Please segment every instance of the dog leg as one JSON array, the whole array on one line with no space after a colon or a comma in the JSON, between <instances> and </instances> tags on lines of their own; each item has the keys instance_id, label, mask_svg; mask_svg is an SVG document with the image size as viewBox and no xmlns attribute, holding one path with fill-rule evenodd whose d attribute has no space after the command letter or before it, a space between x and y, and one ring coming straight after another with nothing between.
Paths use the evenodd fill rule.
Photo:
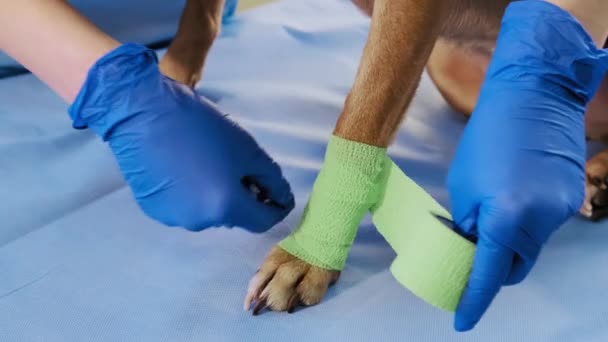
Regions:
<instances>
[{"instance_id":1,"label":"dog leg","mask_svg":"<svg viewBox=\"0 0 608 342\"><path fill-rule=\"evenodd\" d=\"M427 70L430 77L439 91L450 106L458 112L470 116L477 102L486 71L489 65L495 41L488 42L485 47L477 49L465 48L447 40L443 39L439 39L436 43L427 65Z\"/></svg>"},{"instance_id":2,"label":"dog leg","mask_svg":"<svg viewBox=\"0 0 608 342\"><path fill-rule=\"evenodd\" d=\"M439 34L440 24L447 11L444 0L375 0L370 31L355 82L345 102L344 108L335 128L334 134L347 140L380 147L388 147L413 96L434 43ZM312 305L320 302L328 287L338 279L339 272L324 269L310 265L284 251L276 246L266 258L260 269L251 281L244 305L248 310L255 301L253 310L254 314L267 307L273 310L291 312L297 305Z\"/></svg>"},{"instance_id":3,"label":"dog leg","mask_svg":"<svg viewBox=\"0 0 608 342\"><path fill-rule=\"evenodd\" d=\"M208 52L216 38L220 32L223 9L225 0L187 0L180 21L178 30L176 35L162 59L159 66L162 73L171 78L177 81L193 87L201 79L202 71Z\"/></svg>"}]
</instances>

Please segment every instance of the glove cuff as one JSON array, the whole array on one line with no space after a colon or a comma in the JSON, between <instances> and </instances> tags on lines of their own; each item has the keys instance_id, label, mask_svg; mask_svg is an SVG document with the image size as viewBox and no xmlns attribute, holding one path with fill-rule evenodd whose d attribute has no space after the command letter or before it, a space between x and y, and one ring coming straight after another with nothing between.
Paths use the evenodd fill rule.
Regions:
<instances>
[{"instance_id":1,"label":"glove cuff","mask_svg":"<svg viewBox=\"0 0 608 342\"><path fill-rule=\"evenodd\" d=\"M142 79L150 80L149 75L156 73L160 79L161 74L158 68L158 60L155 52L141 45L135 44L124 44L105 55L94 64L89 71L86 79L75 100L68 110L75 129L81 129L90 128L105 140L112 129L118 124L138 114L129 110L130 96L137 96L136 88L139 87Z\"/></svg>"},{"instance_id":2,"label":"glove cuff","mask_svg":"<svg viewBox=\"0 0 608 342\"><path fill-rule=\"evenodd\" d=\"M317 178L300 224L293 233L278 245L289 253L313 265L330 270L342 270L362 218L375 203L379 195L379 190L387 174L385 170L389 160L385 149L332 136L327 148L324 165Z\"/></svg>"},{"instance_id":3,"label":"glove cuff","mask_svg":"<svg viewBox=\"0 0 608 342\"><path fill-rule=\"evenodd\" d=\"M516 1L508 6L504 16L494 55L486 76L493 81L502 79L522 81L531 80L538 82L541 75L544 89L557 90L559 95L574 97L581 105L585 105L592 99L608 68L608 52L597 48L591 37L575 17L561 8L543 0Z\"/></svg>"}]
</instances>

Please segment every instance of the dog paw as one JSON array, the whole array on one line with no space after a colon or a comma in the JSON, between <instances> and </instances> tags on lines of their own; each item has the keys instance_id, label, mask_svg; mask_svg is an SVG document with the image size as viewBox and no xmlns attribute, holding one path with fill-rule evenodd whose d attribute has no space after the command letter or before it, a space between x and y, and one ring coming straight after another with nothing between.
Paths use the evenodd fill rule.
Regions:
<instances>
[{"instance_id":1,"label":"dog paw","mask_svg":"<svg viewBox=\"0 0 608 342\"><path fill-rule=\"evenodd\" d=\"M311 306L319 303L327 292L328 288L338 280L340 272L323 269L309 264L289 254L276 245L266 258L262 266L250 281L244 303L244 310L252 310L254 316L264 310L269 309L275 311L286 311L291 314L298 306Z\"/></svg>"},{"instance_id":2,"label":"dog paw","mask_svg":"<svg viewBox=\"0 0 608 342\"><path fill-rule=\"evenodd\" d=\"M580 211L582 215L590 219L596 220L608 215L608 188L607 184L608 178L608 150L601 152L588 161L586 167L586 175L585 200Z\"/></svg>"}]
</instances>

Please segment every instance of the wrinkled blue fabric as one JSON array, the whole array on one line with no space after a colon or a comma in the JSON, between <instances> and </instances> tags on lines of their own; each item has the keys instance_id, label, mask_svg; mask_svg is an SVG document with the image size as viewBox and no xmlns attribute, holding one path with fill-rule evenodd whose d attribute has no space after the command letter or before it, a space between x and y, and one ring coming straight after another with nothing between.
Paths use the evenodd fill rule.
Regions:
<instances>
[{"instance_id":1,"label":"wrinkled blue fabric","mask_svg":"<svg viewBox=\"0 0 608 342\"><path fill-rule=\"evenodd\" d=\"M250 135L217 109L213 104L187 87L164 76L159 71L155 52L137 44L125 44L104 56L92 67L82 88L69 110L75 128L89 128L109 143L124 176L140 206L147 215L169 226L179 226L196 231L213 226L237 226L258 232L267 230L287 215L295 204L289 185L282 175L280 167L266 154ZM244 177L251 177L262 188L268 191L268 196L284 207L272 206L261 203L242 181Z\"/></svg>"},{"instance_id":2,"label":"wrinkled blue fabric","mask_svg":"<svg viewBox=\"0 0 608 342\"><path fill-rule=\"evenodd\" d=\"M448 176L448 185L455 223L466 233L477 237L478 245L472 272L456 313L455 326L456 330L468 330L474 327L502 286L521 282L529 272L551 234L578 211L584 199L586 142L585 137L584 117L586 106L593 97L608 67L608 53L596 48L594 42L573 16L556 6L543 1L530 0L512 3L506 11L494 56L487 73L478 104L460 142Z\"/></svg>"}]
</instances>

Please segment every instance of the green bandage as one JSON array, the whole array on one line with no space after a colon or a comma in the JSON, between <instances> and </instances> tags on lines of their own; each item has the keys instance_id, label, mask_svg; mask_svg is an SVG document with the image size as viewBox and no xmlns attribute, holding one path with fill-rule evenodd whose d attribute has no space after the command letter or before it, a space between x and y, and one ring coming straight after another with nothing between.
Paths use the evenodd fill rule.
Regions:
<instances>
[{"instance_id":1,"label":"green bandage","mask_svg":"<svg viewBox=\"0 0 608 342\"><path fill-rule=\"evenodd\" d=\"M302 219L297 229L279 244L287 252L313 265L330 270L339 270L343 268L360 222L369 209L373 212L373 223L396 252L397 257L391 266L391 272L400 283L428 303L445 310L454 311L467 282L475 251L475 245L445 226L435 215L451 220L450 214L416 183L405 175L388 157L384 149L342 139L334 136L327 147L324 165L318 176Z\"/></svg>"},{"instance_id":2,"label":"green bandage","mask_svg":"<svg viewBox=\"0 0 608 342\"><path fill-rule=\"evenodd\" d=\"M455 311L463 291L467 283L475 251L475 245L444 225L435 215L451 220L450 214L416 183L405 175L394 163L390 162L387 178L378 202L372 210L374 224L390 245L397 252L397 257L391 266L391 272L398 281L416 295L432 305L448 311Z\"/></svg>"},{"instance_id":3,"label":"green bandage","mask_svg":"<svg viewBox=\"0 0 608 342\"><path fill-rule=\"evenodd\" d=\"M385 182L388 159L386 155L386 149L355 142L332 136L327 147L324 164L317 178L299 226L278 245L289 253L313 265L330 270L342 270L356 234L358 226L364 216L378 200L380 186Z\"/></svg>"}]
</instances>

